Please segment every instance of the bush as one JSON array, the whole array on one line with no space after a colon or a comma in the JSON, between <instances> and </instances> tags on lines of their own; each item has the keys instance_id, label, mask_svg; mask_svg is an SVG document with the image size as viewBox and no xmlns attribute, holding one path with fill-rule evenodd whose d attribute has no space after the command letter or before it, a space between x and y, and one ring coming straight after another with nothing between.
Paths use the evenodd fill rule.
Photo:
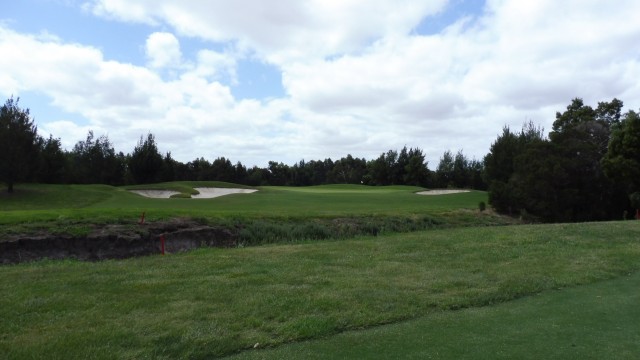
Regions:
<instances>
[{"instance_id":1,"label":"bush","mask_svg":"<svg viewBox=\"0 0 640 360\"><path fill-rule=\"evenodd\" d=\"M486 210L486 205L484 201L480 201L478 207L480 212L482 212Z\"/></svg>"}]
</instances>

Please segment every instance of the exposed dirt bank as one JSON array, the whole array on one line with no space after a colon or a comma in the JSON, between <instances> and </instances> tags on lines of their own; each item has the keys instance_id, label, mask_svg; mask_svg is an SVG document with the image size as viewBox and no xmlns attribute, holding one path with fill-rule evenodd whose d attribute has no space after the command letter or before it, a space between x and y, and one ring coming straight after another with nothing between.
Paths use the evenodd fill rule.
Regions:
<instances>
[{"instance_id":1,"label":"exposed dirt bank","mask_svg":"<svg viewBox=\"0 0 640 360\"><path fill-rule=\"evenodd\" d=\"M161 234L165 240L165 252L171 253L193 249L200 247L234 247L237 243L236 236L226 229L207 226L184 220L173 220L168 222L134 226L126 225L106 225L96 229L86 236L56 235L17 236L7 241L0 242L0 264L7 264L23 262L46 258L53 259L72 258L91 261L109 259L116 259L161 253Z\"/></svg>"}]
</instances>

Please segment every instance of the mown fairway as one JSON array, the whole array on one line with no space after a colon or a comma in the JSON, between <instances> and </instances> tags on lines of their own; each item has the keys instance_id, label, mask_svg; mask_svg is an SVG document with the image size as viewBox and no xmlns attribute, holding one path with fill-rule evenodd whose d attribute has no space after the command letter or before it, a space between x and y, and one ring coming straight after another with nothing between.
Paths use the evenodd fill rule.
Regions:
<instances>
[{"instance_id":1,"label":"mown fairway","mask_svg":"<svg viewBox=\"0 0 640 360\"><path fill-rule=\"evenodd\" d=\"M191 199L187 198L153 199L140 196L125 190L130 188L159 189L175 190L184 193L194 192L193 187L243 187L238 185L218 182L176 182L123 188L99 185L18 185L14 195L0 194L0 233L27 232L31 230L60 232L61 231L80 232L89 225L111 223L135 224L144 211L148 221L165 220L169 218L184 217L203 219L215 222L227 219L292 219L297 222L320 218L377 216L381 217L390 216L409 217L415 215L434 215L451 218L444 221L453 225L481 223L494 224L496 218L486 214L478 214L477 209L479 201L486 201L487 193L478 191L442 196L423 196L414 194L422 188L403 186L373 187L353 185L332 185L301 188L283 187L259 187L257 192L250 194L238 194L209 199ZM461 212L464 208L474 210L476 214Z\"/></svg>"},{"instance_id":2,"label":"mown fairway","mask_svg":"<svg viewBox=\"0 0 640 360\"><path fill-rule=\"evenodd\" d=\"M348 330L354 330L411 319L421 319L437 327L439 317L460 309L490 306L528 295L616 277L637 271L640 265L640 229L636 222L447 229L336 241L230 249L203 249L188 253L93 263L71 261L41 262L0 267L0 353L9 358L211 358L250 349L328 336ZM595 337L592 328L577 329L580 337ZM457 346L461 341L452 335L442 346ZM471 341L464 332L456 335ZM612 336L611 341L628 341ZM489 315L488 321L497 321Z\"/></svg>"},{"instance_id":3,"label":"mown fairway","mask_svg":"<svg viewBox=\"0 0 640 360\"><path fill-rule=\"evenodd\" d=\"M40 214L44 214L49 210L64 211L71 214L73 210L82 209L91 213L108 212L116 214L118 211L133 212L145 209L165 215L174 213L183 214L233 215L235 214L265 216L277 214L285 216L349 215L368 214L391 214L421 212L429 210L456 210L462 208L477 209L478 202L486 200L486 192L474 192L441 196L421 196L414 194L422 188L406 186L396 186L374 187L354 185L332 185L296 188L292 187L258 187L259 191L251 194L239 194L210 199L150 199L129 192L124 189L103 185L35 185L25 184L17 187L14 195L0 194L0 211L13 211L38 210ZM193 191L192 187L242 187L234 184L214 182L179 182L173 183L139 186L126 188L178 190L185 193Z\"/></svg>"}]
</instances>

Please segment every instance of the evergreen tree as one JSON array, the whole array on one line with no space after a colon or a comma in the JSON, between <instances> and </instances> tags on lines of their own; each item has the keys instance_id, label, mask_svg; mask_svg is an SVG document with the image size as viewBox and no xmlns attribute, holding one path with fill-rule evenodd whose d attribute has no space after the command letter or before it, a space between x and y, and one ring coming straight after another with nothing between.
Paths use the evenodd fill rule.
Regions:
<instances>
[{"instance_id":1,"label":"evergreen tree","mask_svg":"<svg viewBox=\"0 0 640 360\"><path fill-rule=\"evenodd\" d=\"M159 152L153 134L149 133L145 139L141 136L139 141L129 159L129 171L130 171L134 181L138 184L144 184L156 182L160 179L161 174L164 164L163 157Z\"/></svg>"},{"instance_id":2,"label":"evergreen tree","mask_svg":"<svg viewBox=\"0 0 640 360\"><path fill-rule=\"evenodd\" d=\"M446 150L440 160L436 170L436 187L440 187L445 188L453 186L454 164L454 158L450 150Z\"/></svg>"},{"instance_id":3,"label":"evergreen tree","mask_svg":"<svg viewBox=\"0 0 640 360\"><path fill-rule=\"evenodd\" d=\"M34 171L36 164L39 147L39 138L37 134L37 128L30 116L29 109L21 109L19 106L19 98L15 100L11 96L0 109L0 180L6 184L8 193L12 193L16 182L25 180L28 174Z\"/></svg>"},{"instance_id":4,"label":"evergreen tree","mask_svg":"<svg viewBox=\"0 0 640 360\"><path fill-rule=\"evenodd\" d=\"M42 183L63 183L65 179L65 171L67 158L61 146L61 140L53 138L52 134L47 140L40 139L40 150L36 180Z\"/></svg>"},{"instance_id":5,"label":"evergreen tree","mask_svg":"<svg viewBox=\"0 0 640 360\"><path fill-rule=\"evenodd\" d=\"M79 141L74 147L70 155L69 154L71 164L69 178L69 182L87 184L101 184L120 185L124 183L126 164L126 157L122 152L116 153L110 141L106 135L102 135L96 139L92 130L90 130L85 141Z\"/></svg>"},{"instance_id":6,"label":"evergreen tree","mask_svg":"<svg viewBox=\"0 0 640 360\"><path fill-rule=\"evenodd\" d=\"M605 173L608 178L616 181L623 191L630 196L640 190L640 115L634 111L630 111L625 114L621 123L615 125L611 135L611 139L609 144L607 153L602 160L602 166Z\"/></svg>"}]
</instances>

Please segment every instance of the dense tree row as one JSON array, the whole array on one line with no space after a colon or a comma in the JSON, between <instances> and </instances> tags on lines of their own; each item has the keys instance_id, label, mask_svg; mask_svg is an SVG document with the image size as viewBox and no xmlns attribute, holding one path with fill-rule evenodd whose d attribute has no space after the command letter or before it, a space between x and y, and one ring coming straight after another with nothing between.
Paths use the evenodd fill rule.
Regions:
<instances>
[{"instance_id":1,"label":"dense tree row","mask_svg":"<svg viewBox=\"0 0 640 360\"><path fill-rule=\"evenodd\" d=\"M422 149L404 147L400 151L388 150L372 161L348 155L335 161L331 159L300 161L292 166L271 160L266 168L256 166L249 168L223 157L210 161L202 157L186 163L172 159L170 152L162 156L152 134L142 137L130 154L115 151L107 136L96 137L91 131L69 151L62 149L60 139L40 137L28 110L21 109L12 97L0 108L0 179L11 193L14 183L21 181L49 183L98 183L115 185L148 183L179 180L211 180L253 185L277 185L302 186L339 183L377 185L414 185L432 188L465 188L488 189L490 203L498 212L530 216L546 221L582 221L620 219L625 212L629 218L635 208L640 208L640 116L634 111L622 112L623 103L619 100L598 103L596 108L585 105L581 99L574 99L564 112L558 112L549 135L545 137L543 129L529 122L517 133L505 126L482 161L467 159L462 152L445 151L435 169L431 172Z\"/></svg>"},{"instance_id":2,"label":"dense tree row","mask_svg":"<svg viewBox=\"0 0 640 360\"><path fill-rule=\"evenodd\" d=\"M37 129L27 110L20 109L17 101L10 98L3 107L0 130L0 180L12 191L14 182L25 181L52 183L107 184L111 185L140 184L179 180L200 180L223 181L256 186L269 185L303 186L338 183L376 185L412 185L428 187L452 187L484 189L485 185L482 181L482 163L475 160L470 161L459 151L454 157L449 150L445 152L436 171L430 171L423 151L418 148L404 148L399 151L390 150L371 161L349 155L338 160L302 160L292 166L270 160L266 168L255 167L248 168L239 162L234 164L223 156L211 162L201 157L185 164L172 158L170 152L163 156L159 151L153 133L141 138L131 153L116 152L106 135L97 137L90 130L85 140L77 142L71 151L62 150L60 139L51 136L46 140L37 134Z\"/></svg>"},{"instance_id":3,"label":"dense tree row","mask_svg":"<svg viewBox=\"0 0 640 360\"><path fill-rule=\"evenodd\" d=\"M621 218L624 212L630 211L630 195L640 190L638 177L640 170L640 127L637 113L632 111L622 114L623 103L615 98L610 102L601 102L595 109L584 104L581 99L574 99L564 112L558 112L548 139L544 137L543 130L530 123L525 125L518 134L505 127L502 133L492 145L489 153L484 159L486 179L489 184L490 203L496 210L507 213L529 214L546 221L589 221Z\"/></svg>"}]
</instances>

